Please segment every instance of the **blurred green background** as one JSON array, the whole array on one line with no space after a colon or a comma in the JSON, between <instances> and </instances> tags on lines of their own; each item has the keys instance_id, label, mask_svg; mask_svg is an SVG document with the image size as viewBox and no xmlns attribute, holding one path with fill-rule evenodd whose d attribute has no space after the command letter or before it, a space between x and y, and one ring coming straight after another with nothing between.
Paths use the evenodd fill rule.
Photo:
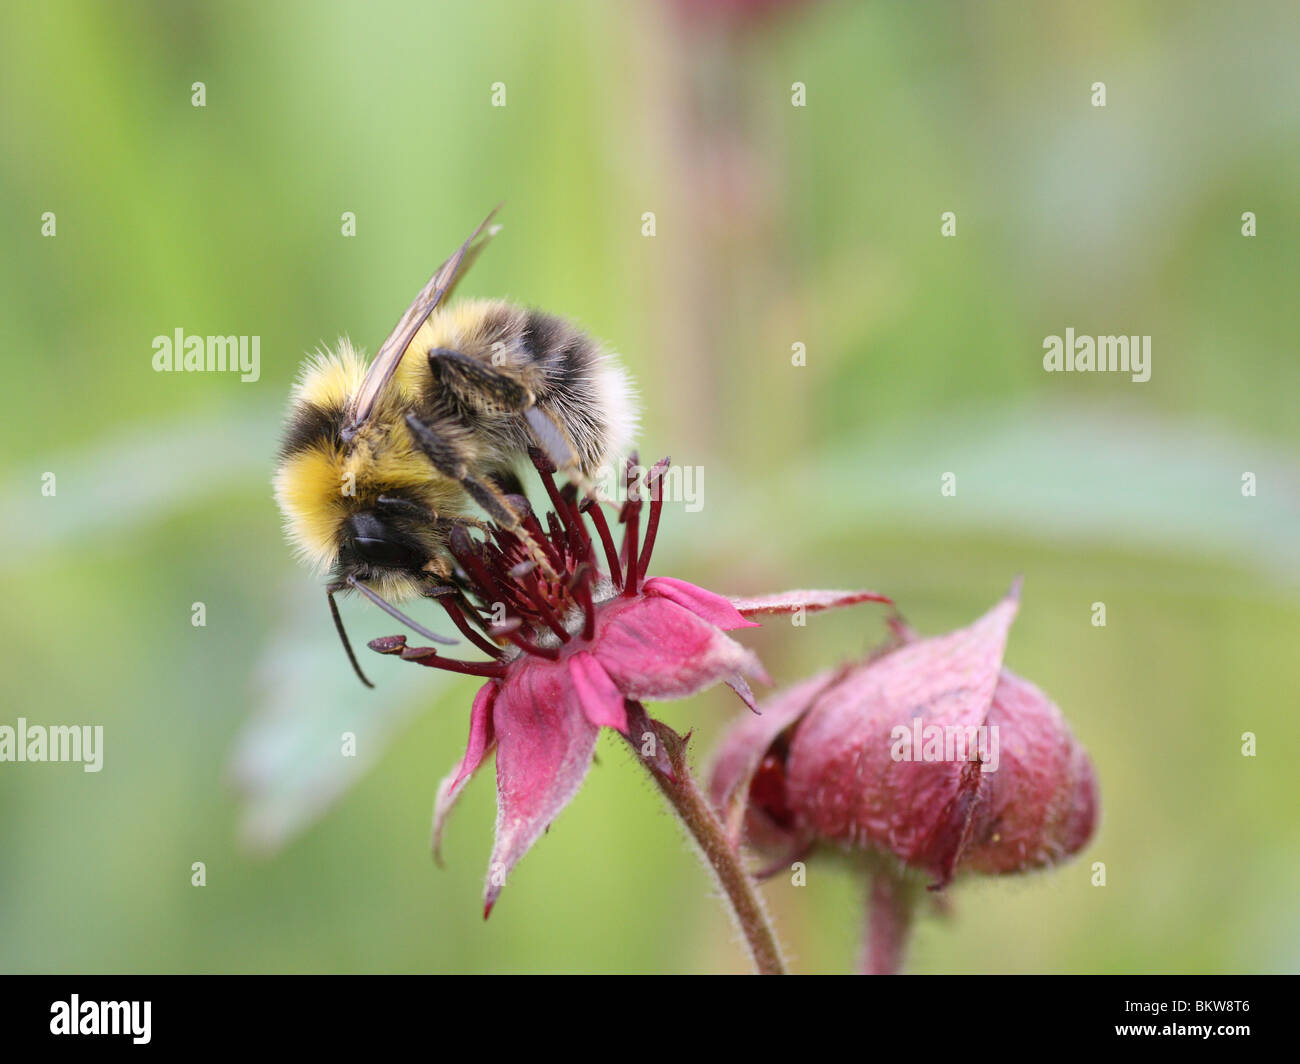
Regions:
<instances>
[{"instance_id":1,"label":"blurred green background","mask_svg":"<svg viewBox=\"0 0 1300 1064\"><path fill-rule=\"evenodd\" d=\"M495 813L490 769L471 785L448 829L444 871L431 864L426 839L435 784L462 752L475 682L371 659L374 693L356 684L336 643L320 589L283 545L268 482L283 405L302 353L345 332L371 352L431 271L499 199L505 226L461 294L510 297L571 316L621 351L646 401L642 453L705 469L704 510L667 509L655 570L738 595L799 586L871 586L890 593L923 633L971 622L1023 572L1025 595L1006 661L1053 696L1096 761L1104 810L1099 835L1076 862L1035 877L958 883L951 917L921 923L909 967L918 972L1274 972L1300 969L1297 694L1300 689L1300 443L1297 279L1300 51L1294 4L803 3L761 18L747 5L546 3L7 3L0 17L0 317L4 357L2 722L104 724L105 768L0 763L0 971L744 972L747 962L708 880L630 756L607 736L585 788L517 870L488 924L479 901ZM798 972L848 971L859 944L860 886L834 862L812 859L806 888L778 879L764 888ZM880 609L866 607L744 634L780 684L864 650L883 636ZM1042 340L1065 330L1152 335L1152 380L1043 373ZM261 378L152 372L152 340L175 330L261 336ZM660 710L678 728L694 728L700 766L738 702L714 692ZM372 608L347 604L354 641L393 630ZM339 757L341 732L357 733L360 757ZM1241 212L1256 212L1258 236L1241 236ZM1090 886L1092 861L1106 862L1107 886ZM940 497L942 473L957 473L958 495ZM958 235L940 237L940 213L952 210ZM190 886L194 861L206 862L207 887Z\"/></svg>"}]
</instances>

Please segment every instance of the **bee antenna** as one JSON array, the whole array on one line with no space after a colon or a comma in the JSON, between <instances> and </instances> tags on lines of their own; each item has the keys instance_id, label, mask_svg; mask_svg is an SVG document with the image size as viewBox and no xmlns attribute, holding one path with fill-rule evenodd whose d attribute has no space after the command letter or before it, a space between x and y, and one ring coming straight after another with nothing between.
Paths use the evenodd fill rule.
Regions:
<instances>
[{"instance_id":1,"label":"bee antenna","mask_svg":"<svg viewBox=\"0 0 1300 1064\"><path fill-rule=\"evenodd\" d=\"M435 634L399 610L377 593L357 580L355 576L349 575L346 579L347 585L358 591L374 604L421 636L433 642L448 645L457 645L457 640Z\"/></svg>"},{"instance_id":2,"label":"bee antenna","mask_svg":"<svg viewBox=\"0 0 1300 1064\"><path fill-rule=\"evenodd\" d=\"M334 597L337 588L329 588L326 592L331 613L336 629L349 660L357 676L366 687L374 689L374 685L366 676L362 670L352 648Z\"/></svg>"}]
</instances>

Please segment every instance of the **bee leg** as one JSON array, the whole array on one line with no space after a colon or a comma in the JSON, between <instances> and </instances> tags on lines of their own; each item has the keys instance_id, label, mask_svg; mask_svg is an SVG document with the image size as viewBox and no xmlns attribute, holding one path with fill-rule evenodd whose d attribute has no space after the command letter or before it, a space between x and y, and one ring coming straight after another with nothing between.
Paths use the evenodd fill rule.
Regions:
<instances>
[{"instance_id":1,"label":"bee leg","mask_svg":"<svg viewBox=\"0 0 1300 1064\"><path fill-rule=\"evenodd\" d=\"M494 522L523 539L548 575L555 575L543 549L535 541L523 522L523 517L497 485L490 480L482 480L471 475L459 451L414 414L408 413L404 419L416 444L439 472L448 477L457 480L468 495L487 512Z\"/></svg>"},{"instance_id":2,"label":"bee leg","mask_svg":"<svg viewBox=\"0 0 1300 1064\"><path fill-rule=\"evenodd\" d=\"M492 473L489 478L490 482L496 486L503 494L526 496L526 492L521 480L514 472L508 469L503 469Z\"/></svg>"},{"instance_id":3,"label":"bee leg","mask_svg":"<svg viewBox=\"0 0 1300 1064\"><path fill-rule=\"evenodd\" d=\"M520 518L503 494L493 485L470 475L463 458L458 449L440 436L426 423L413 414L407 413L405 420L416 444L440 473L459 482L467 493L498 523L513 530L520 524Z\"/></svg>"},{"instance_id":4,"label":"bee leg","mask_svg":"<svg viewBox=\"0 0 1300 1064\"><path fill-rule=\"evenodd\" d=\"M521 414L544 452L557 468L569 473L579 473L581 464L577 451L565 431L554 418L537 405L534 394L510 374L456 351L443 348L433 348L428 353L429 364L435 379L464 405L477 411L490 413L513 412Z\"/></svg>"},{"instance_id":5,"label":"bee leg","mask_svg":"<svg viewBox=\"0 0 1300 1064\"><path fill-rule=\"evenodd\" d=\"M532 405L534 398L528 388L508 373L462 353L447 348L431 348L428 354L430 369L435 379L464 405L478 412L515 412Z\"/></svg>"}]
</instances>

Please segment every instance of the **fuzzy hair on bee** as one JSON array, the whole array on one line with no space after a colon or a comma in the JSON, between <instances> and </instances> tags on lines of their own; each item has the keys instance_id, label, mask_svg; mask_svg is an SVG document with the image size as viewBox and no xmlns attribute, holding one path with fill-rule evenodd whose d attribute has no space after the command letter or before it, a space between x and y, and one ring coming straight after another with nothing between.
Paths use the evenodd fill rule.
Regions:
<instances>
[{"instance_id":1,"label":"fuzzy hair on bee","mask_svg":"<svg viewBox=\"0 0 1300 1064\"><path fill-rule=\"evenodd\" d=\"M433 276L369 364L345 337L334 348L309 355L292 392L274 479L275 496L294 552L319 574L329 574L330 605L354 668L364 678L343 632L332 594L355 590L408 623L391 603L443 589L456 578L447 540L456 524L477 524L476 509L506 527L519 528L520 515L510 495L521 493L515 468L536 448L580 482L588 483L608 464L622 457L631 443L638 418L634 392L626 372L601 344L561 317L501 300L467 300L443 307L442 301L491 235L491 214Z\"/></svg>"}]
</instances>

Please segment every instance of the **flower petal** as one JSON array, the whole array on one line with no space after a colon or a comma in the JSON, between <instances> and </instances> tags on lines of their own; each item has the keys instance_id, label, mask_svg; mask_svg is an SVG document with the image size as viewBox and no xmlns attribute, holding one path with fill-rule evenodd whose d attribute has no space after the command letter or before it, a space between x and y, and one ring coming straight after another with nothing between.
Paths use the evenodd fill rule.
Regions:
<instances>
[{"instance_id":1,"label":"flower petal","mask_svg":"<svg viewBox=\"0 0 1300 1064\"><path fill-rule=\"evenodd\" d=\"M732 597L728 602L740 614L746 617L765 613L786 614L793 613L802 608L807 612L817 612L832 608L847 606L869 601L892 604L892 599L879 593L867 591L796 590L771 595L752 597Z\"/></svg>"},{"instance_id":2,"label":"flower petal","mask_svg":"<svg viewBox=\"0 0 1300 1064\"><path fill-rule=\"evenodd\" d=\"M492 716L498 688L497 681L490 681L482 686L477 693L471 711L470 733L466 752L458 766L440 782L435 801L431 842L434 859L441 865L442 861L440 849L441 837L446 819L464 787L493 747L495 741Z\"/></svg>"},{"instance_id":3,"label":"flower petal","mask_svg":"<svg viewBox=\"0 0 1300 1064\"><path fill-rule=\"evenodd\" d=\"M729 730L714 757L709 773L709 793L713 804L720 810L745 792L762 759L778 736L805 713L836 676L841 674L839 670L827 670L783 691L764 702L758 715L743 718Z\"/></svg>"},{"instance_id":4,"label":"flower petal","mask_svg":"<svg viewBox=\"0 0 1300 1064\"><path fill-rule=\"evenodd\" d=\"M749 627L758 627L757 623L747 620L727 598L685 581L667 577L655 577L646 581L642 589L648 594L657 594L684 607L724 631Z\"/></svg>"},{"instance_id":5,"label":"flower petal","mask_svg":"<svg viewBox=\"0 0 1300 1064\"><path fill-rule=\"evenodd\" d=\"M510 871L577 792L589 768L599 729L588 720L564 662L528 660L502 684L492 713L497 745L498 812L495 841L485 893L485 918L489 914Z\"/></svg>"},{"instance_id":6,"label":"flower petal","mask_svg":"<svg viewBox=\"0 0 1300 1064\"><path fill-rule=\"evenodd\" d=\"M927 725L984 726L992 706L1008 632L1019 605L1014 591L977 622L959 631L910 643L849 670L844 681L826 692L807 713L792 741L786 768L790 804L800 811L801 821L821 837L858 845L869 842L887 848L903 860L924 862L942 878L958 860L972 815L967 788L962 787L964 765L949 761L893 760L894 729L900 727L912 736L916 719ZM977 790L972 797L983 800L984 790Z\"/></svg>"},{"instance_id":7,"label":"flower petal","mask_svg":"<svg viewBox=\"0 0 1300 1064\"><path fill-rule=\"evenodd\" d=\"M755 715L759 714L752 689L744 677L737 673L724 681Z\"/></svg>"},{"instance_id":8,"label":"flower petal","mask_svg":"<svg viewBox=\"0 0 1300 1064\"><path fill-rule=\"evenodd\" d=\"M661 596L651 595L630 599L604 614L592 651L624 696L634 699L657 700L683 698L740 673L770 683L756 656L691 610Z\"/></svg>"},{"instance_id":9,"label":"flower petal","mask_svg":"<svg viewBox=\"0 0 1300 1064\"><path fill-rule=\"evenodd\" d=\"M568 661L570 677L579 702L588 720L596 726L607 726L626 734L628 725L624 697L608 674L590 652L582 651L572 656Z\"/></svg>"},{"instance_id":10,"label":"flower petal","mask_svg":"<svg viewBox=\"0 0 1300 1064\"><path fill-rule=\"evenodd\" d=\"M1074 737L1059 708L1035 685L1004 668L1000 674L987 722L999 731L998 769L987 774L989 792L964 859L976 871L995 873L1014 872L1053 864L1077 852L1087 843L1095 828L1098 809L1096 777L1089 758Z\"/></svg>"}]
</instances>

